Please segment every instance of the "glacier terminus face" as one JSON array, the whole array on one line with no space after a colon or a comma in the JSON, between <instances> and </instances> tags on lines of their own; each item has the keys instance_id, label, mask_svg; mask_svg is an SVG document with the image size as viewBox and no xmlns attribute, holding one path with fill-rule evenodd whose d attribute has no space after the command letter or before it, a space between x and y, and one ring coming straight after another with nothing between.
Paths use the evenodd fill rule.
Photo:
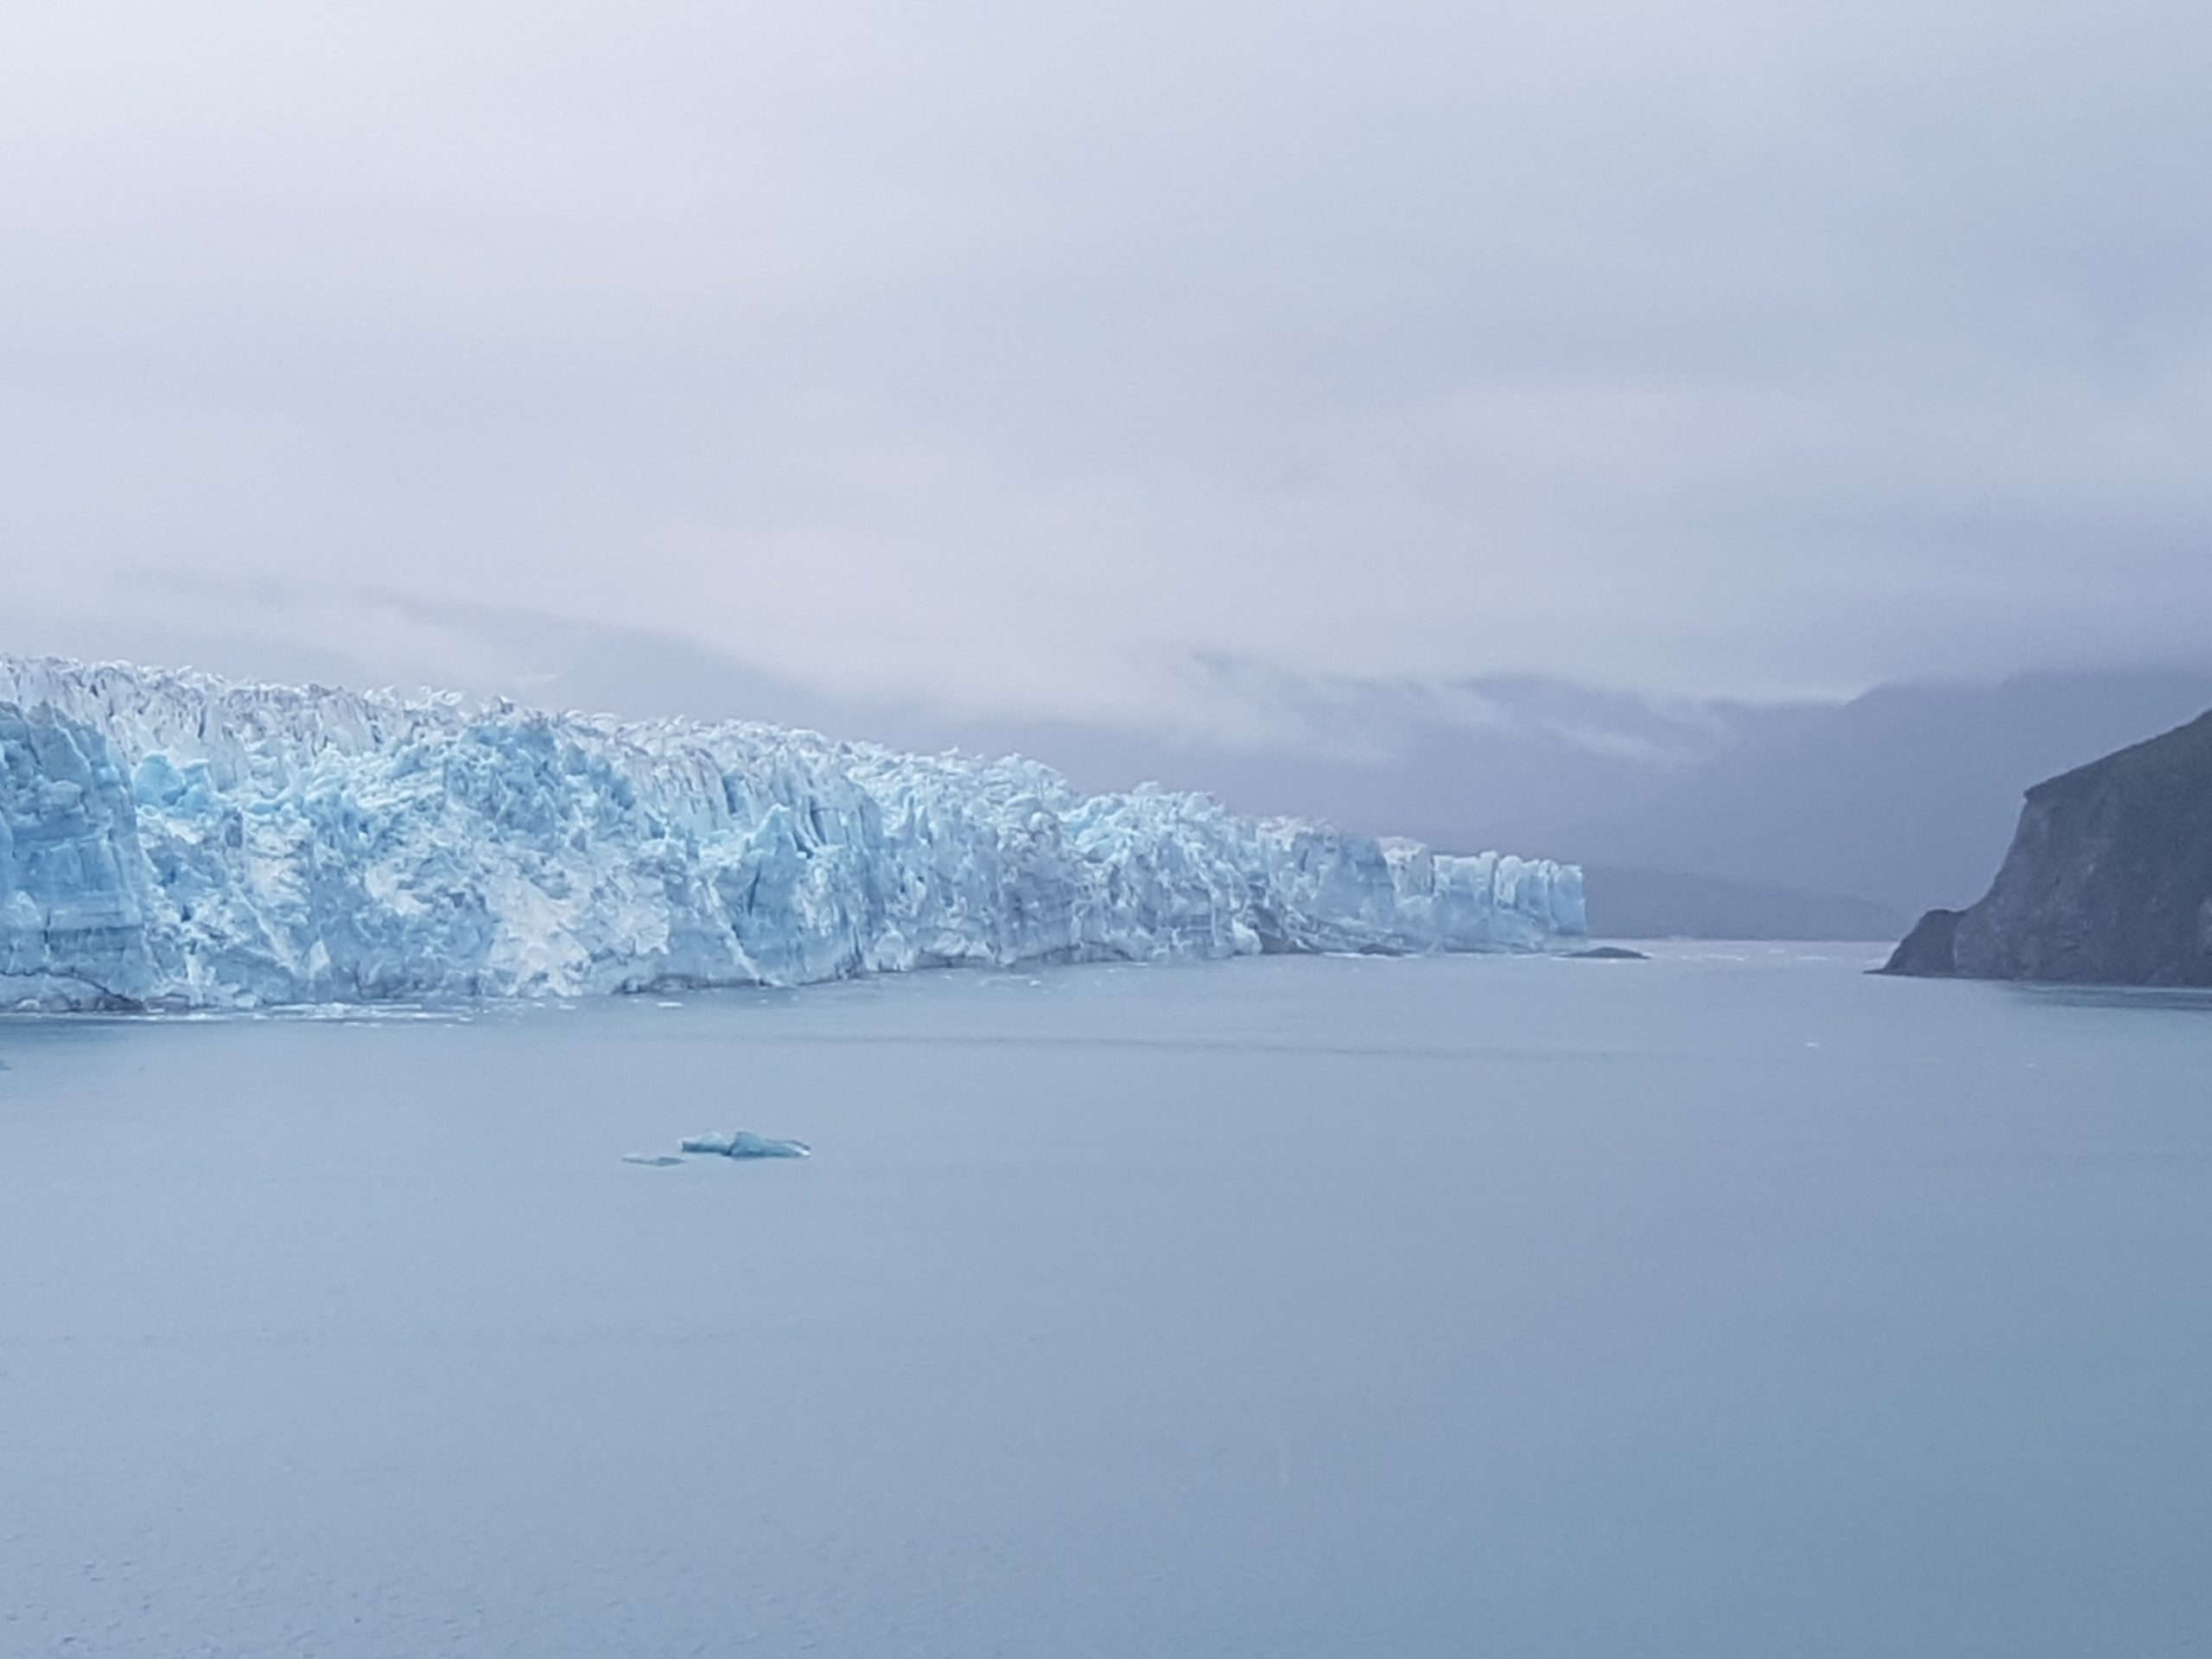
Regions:
<instances>
[{"instance_id":1,"label":"glacier terminus face","mask_svg":"<svg viewBox=\"0 0 2212 1659\"><path fill-rule=\"evenodd\" d=\"M1580 873L1572 867L1491 853L1458 857L1300 821L1238 817L1206 797L1150 789L1090 797L1034 761L913 755L751 722L626 721L490 703L229 683L191 673L0 656L0 1008L214 1008L465 996L560 996L683 986L790 985L931 966L1223 957L1265 951L1531 950L1585 931Z\"/></svg>"}]
</instances>

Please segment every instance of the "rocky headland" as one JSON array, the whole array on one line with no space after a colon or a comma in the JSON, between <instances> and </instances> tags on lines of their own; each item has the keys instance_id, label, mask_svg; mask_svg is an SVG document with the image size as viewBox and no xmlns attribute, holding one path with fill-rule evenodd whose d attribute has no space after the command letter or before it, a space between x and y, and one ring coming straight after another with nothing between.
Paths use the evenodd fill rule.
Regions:
<instances>
[{"instance_id":1,"label":"rocky headland","mask_svg":"<svg viewBox=\"0 0 2212 1659\"><path fill-rule=\"evenodd\" d=\"M2212 713L2186 725L2037 785L2028 791L2011 848L1987 895L1967 909L1929 911L1896 950L1883 971L1892 974L2150 986L2212 986Z\"/></svg>"}]
</instances>

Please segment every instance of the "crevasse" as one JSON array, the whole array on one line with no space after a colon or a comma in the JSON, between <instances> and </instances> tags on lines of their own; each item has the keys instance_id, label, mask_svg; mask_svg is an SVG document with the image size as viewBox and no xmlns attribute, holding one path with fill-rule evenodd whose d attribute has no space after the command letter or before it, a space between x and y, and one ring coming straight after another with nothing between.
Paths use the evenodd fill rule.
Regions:
<instances>
[{"instance_id":1,"label":"crevasse","mask_svg":"<svg viewBox=\"0 0 2212 1659\"><path fill-rule=\"evenodd\" d=\"M403 998L566 995L684 985L787 985L937 965L1219 957L1266 951L1531 950L1585 930L1580 873L1572 867L1493 854L1458 857L1294 820L1241 818L1206 797L1155 790L1086 797L1047 767L1026 760L912 755L749 722L626 721L462 700L227 683L194 673L0 656L0 1007L234 1007Z\"/></svg>"}]
</instances>

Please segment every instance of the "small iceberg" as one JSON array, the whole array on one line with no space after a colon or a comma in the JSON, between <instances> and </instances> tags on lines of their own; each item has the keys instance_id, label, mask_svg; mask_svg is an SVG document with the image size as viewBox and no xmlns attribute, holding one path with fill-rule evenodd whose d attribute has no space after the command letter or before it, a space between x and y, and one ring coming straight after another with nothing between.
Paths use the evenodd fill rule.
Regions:
<instances>
[{"instance_id":1,"label":"small iceberg","mask_svg":"<svg viewBox=\"0 0 2212 1659\"><path fill-rule=\"evenodd\" d=\"M724 1135L711 1134L683 1140L679 1144L683 1153L716 1155L741 1160L772 1158L804 1158L810 1155L811 1147L803 1141L767 1137L741 1130Z\"/></svg>"}]
</instances>

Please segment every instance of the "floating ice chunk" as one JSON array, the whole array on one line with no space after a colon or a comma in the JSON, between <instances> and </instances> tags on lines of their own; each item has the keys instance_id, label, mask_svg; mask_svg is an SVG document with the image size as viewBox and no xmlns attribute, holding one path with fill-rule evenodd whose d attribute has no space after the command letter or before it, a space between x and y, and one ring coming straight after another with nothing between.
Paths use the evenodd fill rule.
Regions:
<instances>
[{"instance_id":1,"label":"floating ice chunk","mask_svg":"<svg viewBox=\"0 0 2212 1659\"><path fill-rule=\"evenodd\" d=\"M683 1153L719 1155L734 1159L802 1158L810 1155L810 1146L801 1141L766 1137L747 1131L737 1130L726 1135L709 1134L681 1141L680 1147Z\"/></svg>"},{"instance_id":2,"label":"floating ice chunk","mask_svg":"<svg viewBox=\"0 0 2212 1659\"><path fill-rule=\"evenodd\" d=\"M671 1154L658 1154L632 1152L622 1154L622 1162L655 1167L672 1166L687 1161L682 1156Z\"/></svg>"}]
</instances>

